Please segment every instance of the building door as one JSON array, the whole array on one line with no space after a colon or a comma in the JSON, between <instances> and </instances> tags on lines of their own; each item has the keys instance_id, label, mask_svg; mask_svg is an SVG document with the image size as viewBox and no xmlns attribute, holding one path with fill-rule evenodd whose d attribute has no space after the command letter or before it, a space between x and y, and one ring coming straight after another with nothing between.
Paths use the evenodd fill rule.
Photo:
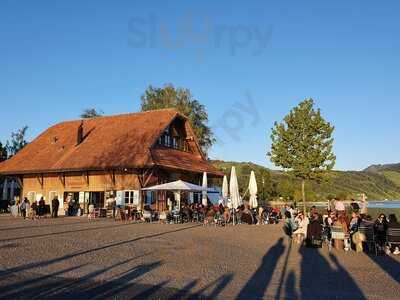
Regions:
<instances>
[{"instance_id":1,"label":"building door","mask_svg":"<svg viewBox=\"0 0 400 300\"><path fill-rule=\"evenodd\" d=\"M94 205L95 208L103 208L104 206L104 192L90 192L89 203L90 205Z\"/></svg>"}]
</instances>

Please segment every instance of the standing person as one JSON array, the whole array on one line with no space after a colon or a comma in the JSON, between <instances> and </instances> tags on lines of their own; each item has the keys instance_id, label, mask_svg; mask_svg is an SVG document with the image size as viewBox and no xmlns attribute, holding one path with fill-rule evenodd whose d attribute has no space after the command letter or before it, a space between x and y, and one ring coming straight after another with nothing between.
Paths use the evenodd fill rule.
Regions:
<instances>
[{"instance_id":1,"label":"standing person","mask_svg":"<svg viewBox=\"0 0 400 300\"><path fill-rule=\"evenodd\" d=\"M38 210L38 215L40 219L43 215L44 217L45 211L45 202L43 197L41 197L39 201Z\"/></svg>"},{"instance_id":2,"label":"standing person","mask_svg":"<svg viewBox=\"0 0 400 300\"><path fill-rule=\"evenodd\" d=\"M29 202L27 198L25 197L20 206L20 211L23 218L26 219L27 207L26 203Z\"/></svg>"},{"instance_id":3,"label":"standing person","mask_svg":"<svg viewBox=\"0 0 400 300\"><path fill-rule=\"evenodd\" d=\"M112 215L115 220L116 214L116 201L115 197L113 197L111 203L110 202L112 210Z\"/></svg>"},{"instance_id":4,"label":"standing person","mask_svg":"<svg viewBox=\"0 0 400 300\"><path fill-rule=\"evenodd\" d=\"M55 196L52 201L52 212L51 214L52 218L57 218L58 216L59 203L58 196Z\"/></svg>"},{"instance_id":5,"label":"standing person","mask_svg":"<svg viewBox=\"0 0 400 300\"><path fill-rule=\"evenodd\" d=\"M283 228L284 233L291 239L293 235L293 231L294 233L296 231L298 227L296 223L294 221L290 212L286 210L285 215L285 219L284 223Z\"/></svg>"},{"instance_id":6,"label":"standing person","mask_svg":"<svg viewBox=\"0 0 400 300\"><path fill-rule=\"evenodd\" d=\"M378 244L378 248L380 251L384 251L385 250L386 236L388 225L385 214L380 214L378 218L375 222L373 228L374 226L374 230L377 244Z\"/></svg>"},{"instance_id":7,"label":"standing person","mask_svg":"<svg viewBox=\"0 0 400 300\"><path fill-rule=\"evenodd\" d=\"M307 237L307 231L309 222L309 218L302 213L301 211L296 217L295 220L298 226L298 229L292 234L295 236L295 240L300 244L304 243L303 242Z\"/></svg>"},{"instance_id":8,"label":"standing person","mask_svg":"<svg viewBox=\"0 0 400 300\"><path fill-rule=\"evenodd\" d=\"M306 242L306 246L312 248L321 248L322 246L322 229L323 231L322 223L321 219L322 219L318 213L315 212L310 215L310 219L309 223L307 227Z\"/></svg>"},{"instance_id":9,"label":"standing person","mask_svg":"<svg viewBox=\"0 0 400 300\"><path fill-rule=\"evenodd\" d=\"M31 216L32 220L36 219L37 213L37 205L36 201L33 201L32 205L31 206Z\"/></svg>"},{"instance_id":10,"label":"standing person","mask_svg":"<svg viewBox=\"0 0 400 300\"><path fill-rule=\"evenodd\" d=\"M344 240L340 239L336 239L333 237L335 249L344 249L348 252L350 250L350 246L348 238L349 232L349 223L347 218L344 214L340 214L334 222L333 226L336 227L340 227L342 230L344 236Z\"/></svg>"},{"instance_id":11,"label":"standing person","mask_svg":"<svg viewBox=\"0 0 400 300\"><path fill-rule=\"evenodd\" d=\"M359 206L360 206L360 214L363 219L368 213L367 203L366 199L365 194L362 194L362 198L361 198Z\"/></svg>"},{"instance_id":12,"label":"standing person","mask_svg":"<svg viewBox=\"0 0 400 300\"><path fill-rule=\"evenodd\" d=\"M345 215L345 206L342 200L338 198L336 198L335 201L335 210L336 210L338 215Z\"/></svg>"}]
</instances>

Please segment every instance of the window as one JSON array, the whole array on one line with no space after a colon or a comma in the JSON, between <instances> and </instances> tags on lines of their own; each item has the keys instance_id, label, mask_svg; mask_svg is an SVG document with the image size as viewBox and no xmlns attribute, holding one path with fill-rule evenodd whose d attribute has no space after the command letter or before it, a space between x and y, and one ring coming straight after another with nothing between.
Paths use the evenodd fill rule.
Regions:
<instances>
[{"instance_id":1,"label":"window","mask_svg":"<svg viewBox=\"0 0 400 300\"><path fill-rule=\"evenodd\" d=\"M167 129L163 134L158 140L158 144L164 146L164 147L173 148L178 150L187 151L188 149L187 143L185 139L176 133L171 134L170 129Z\"/></svg>"},{"instance_id":2,"label":"window","mask_svg":"<svg viewBox=\"0 0 400 300\"><path fill-rule=\"evenodd\" d=\"M134 204L134 191L125 191L124 194L124 203L128 205L130 204Z\"/></svg>"},{"instance_id":3,"label":"window","mask_svg":"<svg viewBox=\"0 0 400 300\"><path fill-rule=\"evenodd\" d=\"M122 200L124 205L133 205L137 206L140 205L140 198L139 191L137 190L124 190L126 191L121 191L122 195ZM117 198L119 197L117 191ZM118 203L118 200L117 201Z\"/></svg>"}]
</instances>

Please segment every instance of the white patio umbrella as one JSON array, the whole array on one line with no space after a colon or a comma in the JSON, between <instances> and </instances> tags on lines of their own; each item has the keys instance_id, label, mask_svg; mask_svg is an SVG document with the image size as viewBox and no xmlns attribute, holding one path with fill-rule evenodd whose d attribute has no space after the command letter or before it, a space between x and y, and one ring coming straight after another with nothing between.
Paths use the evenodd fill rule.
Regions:
<instances>
[{"instance_id":1,"label":"white patio umbrella","mask_svg":"<svg viewBox=\"0 0 400 300\"><path fill-rule=\"evenodd\" d=\"M237 207L241 205L241 199L240 197L238 184L236 172L234 165L231 170L230 181L229 192L230 190L230 198L231 204L233 209L237 209ZM233 224L235 224L235 214L233 214Z\"/></svg>"},{"instance_id":2,"label":"white patio umbrella","mask_svg":"<svg viewBox=\"0 0 400 300\"><path fill-rule=\"evenodd\" d=\"M203 178L202 185L203 189L204 189L202 193L202 204L205 206L207 206L208 202L207 199L207 174L205 171L203 174Z\"/></svg>"},{"instance_id":3,"label":"white patio umbrella","mask_svg":"<svg viewBox=\"0 0 400 300\"><path fill-rule=\"evenodd\" d=\"M249 189L250 197L249 202L250 208L256 208L258 207L257 196L257 184L255 175L254 171L251 171L250 179L249 184Z\"/></svg>"},{"instance_id":4,"label":"white patio umbrella","mask_svg":"<svg viewBox=\"0 0 400 300\"><path fill-rule=\"evenodd\" d=\"M222 198L225 206L226 205L227 205L228 198L229 194L229 190L227 177L225 174L223 178L222 193Z\"/></svg>"}]
</instances>

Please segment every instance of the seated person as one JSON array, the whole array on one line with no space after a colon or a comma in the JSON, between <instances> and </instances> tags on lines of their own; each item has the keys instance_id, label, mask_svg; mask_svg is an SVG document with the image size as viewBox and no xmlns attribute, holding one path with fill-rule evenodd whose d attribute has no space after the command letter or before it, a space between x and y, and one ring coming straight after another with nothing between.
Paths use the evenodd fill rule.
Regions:
<instances>
[{"instance_id":1,"label":"seated person","mask_svg":"<svg viewBox=\"0 0 400 300\"><path fill-rule=\"evenodd\" d=\"M214 217L216 213L215 212L213 208L211 208L207 210L207 208L203 208L206 210L204 221L204 225L206 225L210 224L214 222Z\"/></svg>"},{"instance_id":2,"label":"seated person","mask_svg":"<svg viewBox=\"0 0 400 300\"><path fill-rule=\"evenodd\" d=\"M400 229L400 224L397 220L397 218L395 214L391 214L389 215L388 228ZM394 246L389 243L389 249L393 254L398 255L400 254L400 250L398 246ZM400 239L395 241L396 243L399 242L400 242Z\"/></svg>"},{"instance_id":3,"label":"seated person","mask_svg":"<svg viewBox=\"0 0 400 300\"><path fill-rule=\"evenodd\" d=\"M227 207L224 208L223 217L224 221L228 223L229 222L231 218L231 214L229 208Z\"/></svg>"},{"instance_id":4,"label":"seated person","mask_svg":"<svg viewBox=\"0 0 400 300\"><path fill-rule=\"evenodd\" d=\"M242 223L252 225L254 222L253 216L251 211L246 207L245 207L242 212L241 217L241 221Z\"/></svg>"}]
</instances>

